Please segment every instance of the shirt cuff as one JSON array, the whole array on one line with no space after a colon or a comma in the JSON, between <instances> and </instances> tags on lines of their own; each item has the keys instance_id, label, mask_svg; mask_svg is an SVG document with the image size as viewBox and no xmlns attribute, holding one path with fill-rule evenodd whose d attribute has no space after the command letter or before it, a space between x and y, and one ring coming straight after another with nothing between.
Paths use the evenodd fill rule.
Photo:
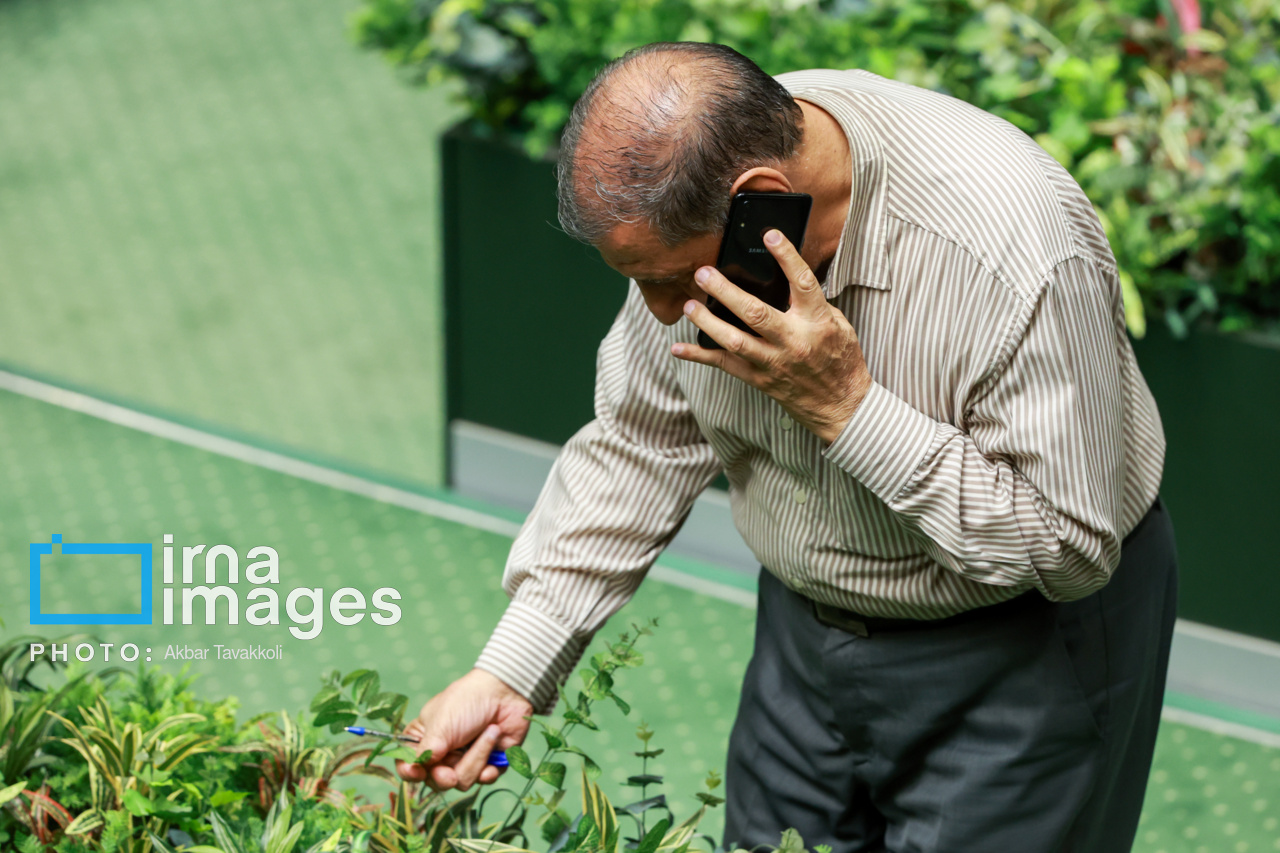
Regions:
<instances>
[{"instance_id":1,"label":"shirt cuff","mask_svg":"<svg viewBox=\"0 0 1280 853\"><path fill-rule=\"evenodd\" d=\"M531 702L536 713L549 714L554 711L558 696L557 689L567 678L580 658L586 643L575 638L569 630L537 609L518 602L511 602L494 630L475 666L496 676Z\"/></svg>"},{"instance_id":2,"label":"shirt cuff","mask_svg":"<svg viewBox=\"0 0 1280 853\"><path fill-rule=\"evenodd\" d=\"M867 394L844 429L823 453L827 459L855 478L888 505L904 488L935 438L939 422L915 409L879 384L873 381Z\"/></svg>"}]
</instances>

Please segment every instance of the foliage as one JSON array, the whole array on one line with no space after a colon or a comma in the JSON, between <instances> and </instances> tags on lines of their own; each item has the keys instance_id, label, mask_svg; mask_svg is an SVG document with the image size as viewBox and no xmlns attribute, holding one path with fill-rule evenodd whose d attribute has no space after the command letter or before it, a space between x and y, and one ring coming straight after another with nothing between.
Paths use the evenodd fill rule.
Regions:
<instances>
[{"instance_id":1,"label":"foliage","mask_svg":"<svg viewBox=\"0 0 1280 853\"><path fill-rule=\"evenodd\" d=\"M375 776L394 782L394 777L385 767L359 763L373 751L362 743L348 741L336 747L306 741L306 727L298 726L286 712L279 712L279 726L262 720L255 721L263 739L222 747L227 752L259 754L257 802L262 811L270 810L281 796L291 794L297 797L324 799L338 806L344 805L344 797L333 785L335 776L345 773L361 773Z\"/></svg>"},{"instance_id":2,"label":"foliage","mask_svg":"<svg viewBox=\"0 0 1280 853\"><path fill-rule=\"evenodd\" d=\"M59 672L65 683L46 690L19 667L9 670L0 686L13 710L0 742L0 755L13 756L12 779L0 786L0 852L31 853L528 853L529 834L536 831L547 853L689 853L696 843L714 850L714 840L696 830L707 809L724 802L714 794L720 776L710 772L696 812L678 822L662 794L650 795L663 779L648 772L649 761L663 753L650 745L655 733L642 723L637 729L641 773L628 779L641 798L623 807L612 804L597 785L601 767L570 737L577 730L597 730L597 703L606 701L628 715L632 708L615 690L618 672L644 663L635 644L657 624L637 625L590 658L573 701L562 693L563 711L555 722L534 718L546 748L536 763L522 747L507 750L518 790L496 786L451 796L402 781L374 759L415 758L411 750L367 737L326 743L324 730L366 720L399 732L408 697L381 690L379 674L371 670L323 675L310 723L286 713L261 715L237 726L234 698L211 703L194 696L187 670L171 675L153 667L103 678L74 663ZM367 773L391 785L385 806L336 788L338 776ZM566 809L567 758L580 762L580 811L575 817Z\"/></svg>"},{"instance_id":3,"label":"foliage","mask_svg":"<svg viewBox=\"0 0 1280 853\"><path fill-rule=\"evenodd\" d=\"M352 22L359 43L382 52L414 83L453 82L477 132L517 141L535 158L552 150L573 103L601 65L630 48L654 41L713 41L731 45L772 73L805 68L858 68L957 96L1004 118L1031 135L1072 172L1097 207L1123 273L1130 329L1142 336L1147 312L1162 317L1177 336L1194 323L1230 330L1275 327L1280 318L1280 74L1277 64L1280 0L1205 0L1203 20L1193 0L650 0L366 0Z\"/></svg>"}]
</instances>

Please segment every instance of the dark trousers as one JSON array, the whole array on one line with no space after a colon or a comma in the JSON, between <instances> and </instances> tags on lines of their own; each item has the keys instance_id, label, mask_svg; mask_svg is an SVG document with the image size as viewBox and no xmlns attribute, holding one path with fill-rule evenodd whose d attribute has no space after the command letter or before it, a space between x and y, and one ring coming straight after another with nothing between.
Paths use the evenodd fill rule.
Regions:
<instances>
[{"instance_id":1,"label":"dark trousers","mask_svg":"<svg viewBox=\"0 0 1280 853\"><path fill-rule=\"evenodd\" d=\"M730 742L726 776L726 848L779 844L781 831L794 826L809 848L826 843L837 853L888 851L895 853L1108 853L1130 850L1142 805L1159 719L1176 607L1176 554L1169 517L1159 500L1123 543L1121 562L1107 587L1081 600L1055 605L1037 594L968 621L875 631L864 637L818 622L811 602L762 570L754 650Z\"/></svg>"}]
</instances>

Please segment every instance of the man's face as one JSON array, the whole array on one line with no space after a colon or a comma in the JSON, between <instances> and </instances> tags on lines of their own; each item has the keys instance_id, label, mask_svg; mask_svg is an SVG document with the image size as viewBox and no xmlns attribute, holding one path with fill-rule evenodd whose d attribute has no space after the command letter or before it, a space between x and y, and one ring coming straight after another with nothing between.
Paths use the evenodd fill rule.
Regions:
<instances>
[{"instance_id":1,"label":"man's face","mask_svg":"<svg viewBox=\"0 0 1280 853\"><path fill-rule=\"evenodd\" d=\"M666 247L647 225L622 224L614 228L597 246L607 265L626 276L635 279L649 309L659 321L666 325L674 325L683 315L683 306L690 299L705 303L706 295L692 278L698 267L715 265L721 238L719 234L710 234L692 238L675 247Z\"/></svg>"}]
</instances>

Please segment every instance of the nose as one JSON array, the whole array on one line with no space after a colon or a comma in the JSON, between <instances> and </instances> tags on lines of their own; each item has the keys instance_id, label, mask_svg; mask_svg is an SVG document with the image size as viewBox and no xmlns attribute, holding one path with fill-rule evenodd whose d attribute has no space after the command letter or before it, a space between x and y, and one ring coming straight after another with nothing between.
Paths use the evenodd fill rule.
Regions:
<instances>
[{"instance_id":1,"label":"nose","mask_svg":"<svg viewBox=\"0 0 1280 853\"><path fill-rule=\"evenodd\" d=\"M683 287L677 283L663 286L641 288L648 309L663 325L673 325L684 316L684 305L691 299L705 303L705 295L695 286Z\"/></svg>"}]
</instances>

